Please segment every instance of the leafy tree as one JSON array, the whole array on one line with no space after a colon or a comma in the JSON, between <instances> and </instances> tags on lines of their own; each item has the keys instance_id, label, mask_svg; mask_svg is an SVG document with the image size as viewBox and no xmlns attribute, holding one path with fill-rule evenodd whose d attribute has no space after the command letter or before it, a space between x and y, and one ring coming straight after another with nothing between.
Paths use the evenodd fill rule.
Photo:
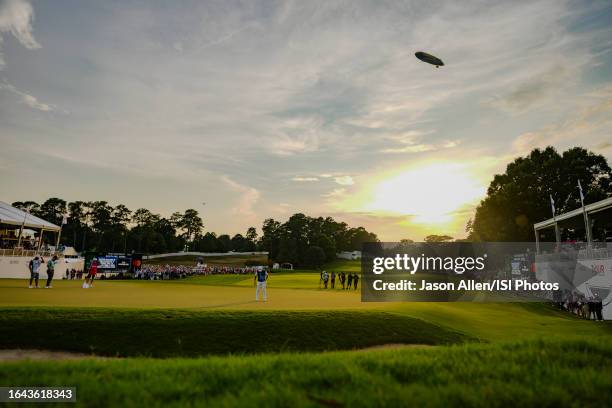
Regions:
<instances>
[{"instance_id":1,"label":"leafy tree","mask_svg":"<svg viewBox=\"0 0 612 408\"><path fill-rule=\"evenodd\" d=\"M281 227L281 223L271 218L267 218L263 223L262 230L263 234L261 238L261 246L264 251L268 251L270 259L277 259L278 257L280 247L280 243L282 232Z\"/></svg>"},{"instance_id":2,"label":"leafy tree","mask_svg":"<svg viewBox=\"0 0 612 408\"><path fill-rule=\"evenodd\" d=\"M231 248L231 240L230 236L226 234L223 234L218 237L217 242L217 252L228 252Z\"/></svg>"},{"instance_id":3,"label":"leafy tree","mask_svg":"<svg viewBox=\"0 0 612 408\"><path fill-rule=\"evenodd\" d=\"M18 202L13 202L12 205L14 207L22 210L28 212L33 215L38 215L38 213L40 206L39 204L33 201L16 201Z\"/></svg>"},{"instance_id":4,"label":"leafy tree","mask_svg":"<svg viewBox=\"0 0 612 408\"><path fill-rule=\"evenodd\" d=\"M152 213L150 210L144 208L140 208L133 212L132 220L137 226L141 227L148 226L152 227L154 224L160 220L160 216Z\"/></svg>"},{"instance_id":5,"label":"leafy tree","mask_svg":"<svg viewBox=\"0 0 612 408\"><path fill-rule=\"evenodd\" d=\"M41 205L33 201L16 201L13 205L57 224L61 223L64 213L68 212L68 221L62 232L62 243L74 246L78 251L91 250L101 252L117 252L121 251L151 253L182 250L187 243L194 249L205 252L252 251L260 248L269 252L270 259L301 265L306 265L307 252L310 247L318 247L323 251L325 259L329 261L334 260L337 250L360 249L363 242L370 241L378 241L376 235L369 232L362 227L348 228L346 223L336 221L331 217L309 217L300 213L292 215L284 224L271 218L264 221L260 239L255 227L248 228L245 235L237 234L232 238L225 234L218 236L211 232L202 235L203 223L196 210L188 209L184 213L176 212L166 219L143 207L133 211L120 203L114 207L103 201L86 202L82 201L67 202L59 198L50 198Z\"/></svg>"},{"instance_id":6,"label":"leafy tree","mask_svg":"<svg viewBox=\"0 0 612 408\"><path fill-rule=\"evenodd\" d=\"M249 227L247 230L246 235L245 237L247 242L246 243L245 250L248 251L255 251L257 248L258 233L255 227Z\"/></svg>"},{"instance_id":7,"label":"leafy tree","mask_svg":"<svg viewBox=\"0 0 612 408\"><path fill-rule=\"evenodd\" d=\"M200 236L203 228L203 222L198 213L195 209L187 209L177 220L176 226L183 231L183 236L187 242L191 242Z\"/></svg>"},{"instance_id":8,"label":"leafy tree","mask_svg":"<svg viewBox=\"0 0 612 408\"><path fill-rule=\"evenodd\" d=\"M579 147L574 147L560 154L551 146L543 150L535 149L525 157L520 157L507 165L505 173L495 175L488 188L487 195L478 206L472 223L468 225L469 239L480 241L534 241L533 224L552 217L549 195L553 196L558 214L580 207L580 200L577 185L579 179L583 188L586 204L597 201L612 195L612 172L605 158Z\"/></svg>"},{"instance_id":9,"label":"leafy tree","mask_svg":"<svg viewBox=\"0 0 612 408\"><path fill-rule=\"evenodd\" d=\"M281 262L287 262L291 263L295 265L300 263L300 258L298 257L297 244L296 240L290 237L286 237L280 240L279 251L276 259Z\"/></svg>"},{"instance_id":10,"label":"leafy tree","mask_svg":"<svg viewBox=\"0 0 612 408\"><path fill-rule=\"evenodd\" d=\"M308 266L313 268L318 269L325 263L326 257L324 250L320 247L316 246L310 246L305 253L304 264Z\"/></svg>"},{"instance_id":11,"label":"leafy tree","mask_svg":"<svg viewBox=\"0 0 612 408\"><path fill-rule=\"evenodd\" d=\"M248 245L248 240L241 234L235 234L233 238L232 236L231 243L231 249L238 252L247 251Z\"/></svg>"},{"instance_id":12,"label":"leafy tree","mask_svg":"<svg viewBox=\"0 0 612 408\"><path fill-rule=\"evenodd\" d=\"M359 227L357 228L350 228L347 233L348 240L349 244L349 250L361 250L364 242L377 242L378 240L376 234L369 232L363 227Z\"/></svg>"},{"instance_id":13,"label":"leafy tree","mask_svg":"<svg viewBox=\"0 0 612 408\"><path fill-rule=\"evenodd\" d=\"M202 252L217 252L218 250L217 235L213 232L206 232L203 236L198 239L195 244L195 250Z\"/></svg>"},{"instance_id":14,"label":"leafy tree","mask_svg":"<svg viewBox=\"0 0 612 408\"><path fill-rule=\"evenodd\" d=\"M56 225L61 225L64 215L67 211L67 204L65 200L57 198L49 198L41 205L37 212L38 216Z\"/></svg>"},{"instance_id":15,"label":"leafy tree","mask_svg":"<svg viewBox=\"0 0 612 408\"><path fill-rule=\"evenodd\" d=\"M247 230L246 237L249 241L256 242L258 237L258 235L257 231L255 227L249 227Z\"/></svg>"},{"instance_id":16,"label":"leafy tree","mask_svg":"<svg viewBox=\"0 0 612 408\"><path fill-rule=\"evenodd\" d=\"M315 241L315 245L321 248L324 252L326 261L330 262L336 259L336 246L334 240L329 236L323 234L319 234Z\"/></svg>"},{"instance_id":17,"label":"leafy tree","mask_svg":"<svg viewBox=\"0 0 612 408\"><path fill-rule=\"evenodd\" d=\"M453 237L446 235L428 235L424 240L425 242L432 243L449 242L453 240Z\"/></svg>"}]
</instances>

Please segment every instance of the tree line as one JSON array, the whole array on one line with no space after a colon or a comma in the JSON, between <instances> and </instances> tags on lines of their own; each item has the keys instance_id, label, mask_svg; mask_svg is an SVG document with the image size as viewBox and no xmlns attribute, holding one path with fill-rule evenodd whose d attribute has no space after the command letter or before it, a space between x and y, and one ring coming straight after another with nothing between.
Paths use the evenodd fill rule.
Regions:
<instances>
[{"instance_id":1,"label":"tree line","mask_svg":"<svg viewBox=\"0 0 612 408\"><path fill-rule=\"evenodd\" d=\"M583 191L585 205L612 196L612 172L606 158L580 147L571 148L559 154L554 147L549 146L544 149L534 149L526 157L519 157L507 165L505 172L494 176L488 188L486 197L477 206L474 217L467 225L468 240L497 242L512 241L519 242L535 240L533 224L552 217L551 195L554 201L557 215L581 207L578 183L580 181Z\"/></svg>"},{"instance_id":2,"label":"tree line","mask_svg":"<svg viewBox=\"0 0 612 408\"><path fill-rule=\"evenodd\" d=\"M204 231L204 223L196 209L188 209L183 212L176 212L166 218L143 207L133 211L122 204L114 206L105 201L78 201L68 202L60 198L52 197L40 204L33 201L17 201L11 205L57 225L61 225L65 214L68 220L62 229L61 244L75 247L76 251L121 252L128 253L135 252L148 254L180 251L187 249L200 252L236 252L268 251L271 260L299 265L318 266L335 258L338 251L360 250L363 242L378 241L377 236L362 227L352 228L343 222L337 222L331 217L310 217L300 213L292 215L284 224L271 218L264 220L260 237L255 227L248 228L245 234L230 235Z\"/></svg>"},{"instance_id":3,"label":"tree line","mask_svg":"<svg viewBox=\"0 0 612 408\"><path fill-rule=\"evenodd\" d=\"M159 253L180 251L187 248L193 251L209 252L248 251L263 250L269 252L271 260L301 265L316 266L335 258L337 252L359 250L363 242L378 241L377 236L362 227L353 228L330 217L310 217L300 213L294 214L285 223L269 218L263 222L261 237L255 227L249 227L245 234L221 235L204 231L203 221L196 210L188 209L182 213L176 212L167 218L143 208L132 211L124 205L111 206L105 201L81 201L67 202L59 198L50 198L41 204L32 201L14 202L14 206L60 226L64 214L68 214L67 223L63 228L61 244L75 247L78 251ZM612 196L612 171L605 158L580 147L574 147L560 154L552 147L532 150L527 156L518 158L508 164L504 173L495 175L488 188L486 197L477 206L474 217L469 221L466 230L468 234L467 241L534 241L533 224L551 217L550 195L555 202L557 214L581 207L577 184L580 179L586 204ZM431 235L424 239L428 242L446 242L454 239L446 235Z\"/></svg>"}]
</instances>

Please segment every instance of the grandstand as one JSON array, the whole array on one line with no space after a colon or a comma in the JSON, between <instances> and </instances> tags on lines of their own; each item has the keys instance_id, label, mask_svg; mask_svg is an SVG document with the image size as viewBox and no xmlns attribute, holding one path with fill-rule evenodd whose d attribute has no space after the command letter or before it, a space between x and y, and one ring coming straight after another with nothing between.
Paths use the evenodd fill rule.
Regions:
<instances>
[{"instance_id":1,"label":"grandstand","mask_svg":"<svg viewBox=\"0 0 612 408\"><path fill-rule=\"evenodd\" d=\"M55 278L61 278L65 273L68 264L62 255L57 249L57 245L61 231L61 227L0 201L0 278L29 278L28 262L36 255L46 258L56 254L60 258L56 268ZM41 278L46 277L43 267ZM76 267L73 261L69 267Z\"/></svg>"},{"instance_id":2,"label":"grandstand","mask_svg":"<svg viewBox=\"0 0 612 408\"><path fill-rule=\"evenodd\" d=\"M534 228L536 243L543 242L581 242L596 247L603 243L612 242L612 197L608 198L556 216L547 220L534 224Z\"/></svg>"},{"instance_id":3,"label":"grandstand","mask_svg":"<svg viewBox=\"0 0 612 408\"><path fill-rule=\"evenodd\" d=\"M539 280L561 282L563 290L583 296L587 299L600 298L604 306L603 315L605 319L612 319L612 197L608 198L556 216L550 219L534 224L534 229L538 254L536 256L536 276ZM555 245L545 245L553 241Z\"/></svg>"}]
</instances>

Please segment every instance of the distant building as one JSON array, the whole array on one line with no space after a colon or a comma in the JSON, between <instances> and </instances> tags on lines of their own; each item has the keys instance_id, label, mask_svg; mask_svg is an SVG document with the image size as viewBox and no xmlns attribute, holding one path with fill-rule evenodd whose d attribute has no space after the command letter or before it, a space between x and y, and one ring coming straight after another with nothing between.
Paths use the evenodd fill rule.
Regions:
<instances>
[{"instance_id":1,"label":"distant building","mask_svg":"<svg viewBox=\"0 0 612 408\"><path fill-rule=\"evenodd\" d=\"M337 253L337 258L341 259L352 260L356 260L361 259L361 251L343 251L339 253Z\"/></svg>"}]
</instances>

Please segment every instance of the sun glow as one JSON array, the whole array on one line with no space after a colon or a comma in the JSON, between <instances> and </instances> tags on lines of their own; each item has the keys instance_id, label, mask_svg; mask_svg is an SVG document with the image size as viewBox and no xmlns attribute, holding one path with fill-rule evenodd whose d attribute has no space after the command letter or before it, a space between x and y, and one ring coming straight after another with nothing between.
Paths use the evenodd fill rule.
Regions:
<instances>
[{"instance_id":1,"label":"sun glow","mask_svg":"<svg viewBox=\"0 0 612 408\"><path fill-rule=\"evenodd\" d=\"M465 165L454 163L445 163L443 164L434 164L408 170L378 183L373 187L373 199L367 207L372 211L413 216L411 221L426 224L447 224L453 222L455 213L484 195L485 187L479 184L475 177L468 172Z\"/></svg>"}]
</instances>

